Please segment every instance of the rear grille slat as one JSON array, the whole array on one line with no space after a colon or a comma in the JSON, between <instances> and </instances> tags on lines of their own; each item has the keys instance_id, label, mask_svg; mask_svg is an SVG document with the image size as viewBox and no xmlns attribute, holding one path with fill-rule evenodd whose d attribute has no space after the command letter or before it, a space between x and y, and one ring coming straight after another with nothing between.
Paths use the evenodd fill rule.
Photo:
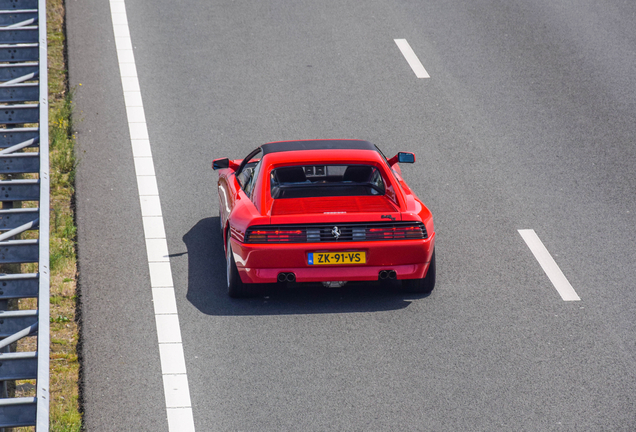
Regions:
<instances>
[{"instance_id":1,"label":"rear grille slat","mask_svg":"<svg viewBox=\"0 0 636 432\"><path fill-rule=\"evenodd\" d=\"M428 238L425 226L420 222L371 222L365 223L319 224L293 225L275 225L255 226L248 228L245 238L245 243L334 243L362 241L407 240Z\"/></svg>"}]
</instances>

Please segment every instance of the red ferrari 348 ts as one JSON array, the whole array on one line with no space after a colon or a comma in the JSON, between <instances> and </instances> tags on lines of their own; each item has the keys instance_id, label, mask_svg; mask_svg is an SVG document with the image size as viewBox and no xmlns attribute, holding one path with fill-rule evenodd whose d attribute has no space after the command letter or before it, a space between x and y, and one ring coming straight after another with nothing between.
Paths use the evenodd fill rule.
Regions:
<instances>
[{"instance_id":1,"label":"red ferrari 348 ts","mask_svg":"<svg viewBox=\"0 0 636 432\"><path fill-rule=\"evenodd\" d=\"M243 297L255 294L261 283L320 282L327 286L342 286L348 281L400 280L405 291L412 292L430 292L435 286L435 235L432 214L404 182L398 163L415 163L415 154L401 152L388 160L374 144L359 140L305 140L276 142L261 145L243 159L233 160L226 158L213 160L213 168L219 171L218 189L220 204L220 221L226 252L228 294L232 297Z\"/></svg>"}]
</instances>

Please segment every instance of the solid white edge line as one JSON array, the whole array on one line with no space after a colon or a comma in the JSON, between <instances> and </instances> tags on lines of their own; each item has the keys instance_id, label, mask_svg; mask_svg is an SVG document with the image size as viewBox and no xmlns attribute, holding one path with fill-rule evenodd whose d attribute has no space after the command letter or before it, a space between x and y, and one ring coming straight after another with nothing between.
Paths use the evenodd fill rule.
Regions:
<instances>
[{"instance_id":1,"label":"solid white edge line","mask_svg":"<svg viewBox=\"0 0 636 432\"><path fill-rule=\"evenodd\" d=\"M124 0L110 0L111 15L130 136L142 216L155 316L160 361L163 381L167 423L169 432L195 432L185 360L167 245L159 195L143 105L134 57Z\"/></svg>"},{"instance_id":2,"label":"solid white edge line","mask_svg":"<svg viewBox=\"0 0 636 432\"><path fill-rule=\"evenodd\" d=\"M415 74L417 78L430 78L430 76L425 69L417 56L406 39L394 39L394 41L398 47L412 69Z\"/></svg>"},{"instance_id":3,"label":"solid white edge line","mask_svg":"<svg viewBox=\"0 0 636 432\"><path fill-rule=\"evenodd\" d=\"M553 258L536 233L533 229L520 229L518 231L550 280L564 301L579 301L581 300Z\"/></svg>"}]
</instances>

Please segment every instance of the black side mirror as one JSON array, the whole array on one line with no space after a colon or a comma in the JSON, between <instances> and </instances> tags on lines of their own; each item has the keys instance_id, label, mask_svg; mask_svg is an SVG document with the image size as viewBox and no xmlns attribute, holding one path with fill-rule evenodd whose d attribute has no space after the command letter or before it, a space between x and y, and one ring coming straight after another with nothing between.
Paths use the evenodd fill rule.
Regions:
<instances>
[{"instance_id":1,"label":"black side mirror","mask_svg":"<svg viewBox=\"0 0 636 432\"><path fill-rule=\"evenodd\" d=\"M219 159L215 159L213 162L212 167L215 170L229 168L229 159L227 158L223 158Z\"/></svg>"},{"instance_id":2,"label":"black side mirror","mask_svg":"<svg viewBox=\"0 0 636 432\"><path fill-rule=\"evenodd\" d=\"M388 162L391 167L393 166L397 163L414 163L415 161L415 156L413 153L407 152L399 152L399 153L390 159L388 159Z\"/></svg>"},{"instance_id":3,"label":"black side mirror","mask_svg":"<svg viewBox=\"0 0 636 432\"><path fill-rule=\"evenodd\" d=\"M415 156L413 153L407 152L399 152L398 155L398 162L401 163L414 163L415 161Z\"/></svg>"}]
</instances>

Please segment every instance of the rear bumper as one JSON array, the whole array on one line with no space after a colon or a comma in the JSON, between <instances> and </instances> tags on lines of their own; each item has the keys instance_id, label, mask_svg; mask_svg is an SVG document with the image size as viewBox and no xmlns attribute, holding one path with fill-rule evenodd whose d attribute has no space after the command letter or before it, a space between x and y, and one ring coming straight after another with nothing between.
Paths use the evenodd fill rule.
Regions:
<instances>
[{"instance_id":1,"label":"rear bumper","mask_svg":"<svg viewBox=\"0 0 636 432\"><path fill-rule=\"evenodd\" d=\"M435 242L434 232L428 239L366 242L282 244L245 244L232 239L232 249L239 274L243 283L276 283L279 272L291 272L295 274L297 282L348 281L367 281L378 280L378 275L381 270L396 270L397 279L408 279L423 278L427 273ZM367 263L352 265L308 265L308 252L331 252L366 251Z\"/></svg>"}]
</instances>

